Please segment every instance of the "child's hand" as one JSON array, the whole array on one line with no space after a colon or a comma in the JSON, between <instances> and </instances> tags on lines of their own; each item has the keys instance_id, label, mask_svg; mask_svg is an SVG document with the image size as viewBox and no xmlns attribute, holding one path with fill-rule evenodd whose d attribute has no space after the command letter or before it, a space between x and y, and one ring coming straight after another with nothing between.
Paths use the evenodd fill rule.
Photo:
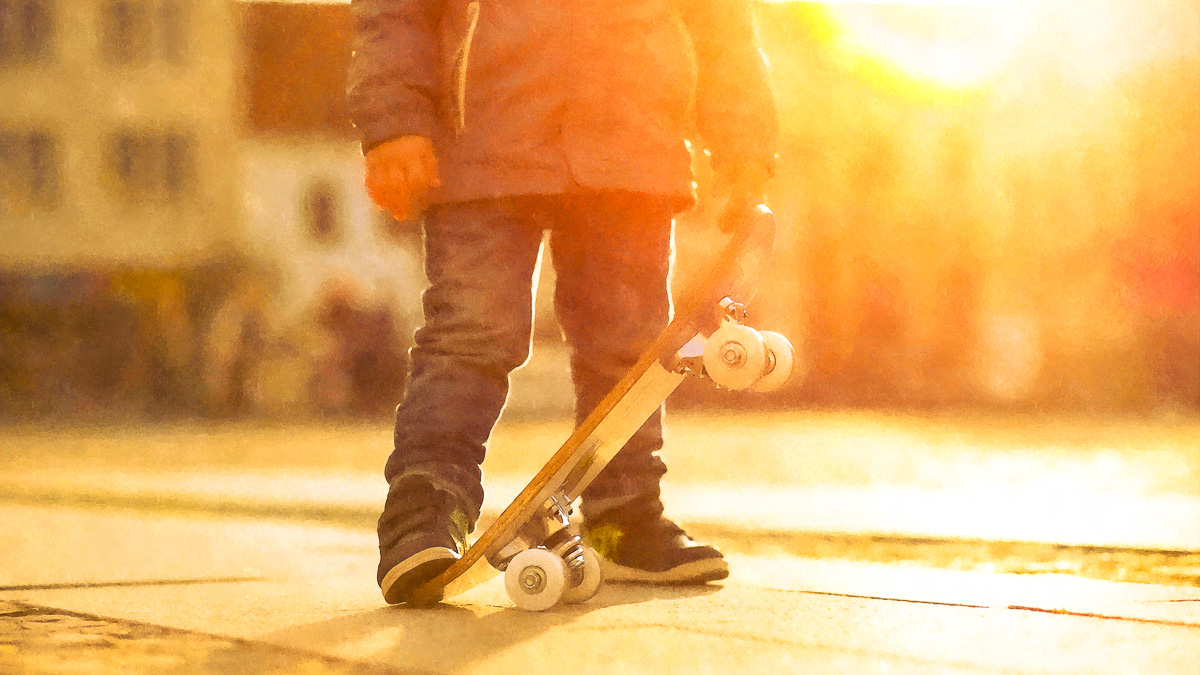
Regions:
<instances>
[{"instance_id":1,"label":"child's hand","mask_svg":"<svg viewBox=\"0 0 1200 675\"><path fill-rule=\"evenodd\" d=\"M431 139L419 136L406 136L388 141L370 150L365 157L366 164L365 183L369 196L376 205L389 212L399 222L407 221L422 209L430 189L440 186L436 156Z\"/></svg>"},{"instance_id":2,"label":"child's hand","mask_svg":"<svg viewBox=\"0 0 1200 675\"><path fill-rule=\"evenodd\" d=\"M718 201L718 225L723 232L734 232L744 227L756 207L764 201L766 183L770 177L770 168L756 164L746 164L718 174L715 191Z\"/></svg>"}]
</instances>

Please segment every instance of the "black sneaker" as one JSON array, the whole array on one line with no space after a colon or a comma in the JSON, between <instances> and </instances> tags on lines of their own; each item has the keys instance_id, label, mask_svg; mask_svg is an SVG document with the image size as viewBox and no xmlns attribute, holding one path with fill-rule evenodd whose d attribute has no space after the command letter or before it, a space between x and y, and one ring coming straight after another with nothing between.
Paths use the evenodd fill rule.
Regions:
<instances>
[{"instance_id":1,"label":"black sneaker","mask_svg":"<svg viewBox=\"0 0 1200 675\"><path fill-rule=\"evenodd\" d=\"M695 542L675 523L663 516L661 504L657 498L644 498L604 512L585 521L583 528L584 542L599 554L604 581L646 583L670 585L701 584L728 578L728 565L717 548Z\"/></svg>"},{"instance_id":2,"label":"black sneaker","mask_svg":"<svg viewBox=\"0 0 1200 675\"><path fill-rule=\"evenodd\" d=\"M442 572L459 559L466 550L468 534L472 528L467 515L451 494L425 484L416 484L404 491L402 500L406 509L401 513L389 513L387 507L379 521L380 561L377 576L385 601L390 604L410 602L412 591ZM435 602L441 600L440 596L429 600ZM390 502L387 506L397 510Z\"/></svg>"}]
</instances>

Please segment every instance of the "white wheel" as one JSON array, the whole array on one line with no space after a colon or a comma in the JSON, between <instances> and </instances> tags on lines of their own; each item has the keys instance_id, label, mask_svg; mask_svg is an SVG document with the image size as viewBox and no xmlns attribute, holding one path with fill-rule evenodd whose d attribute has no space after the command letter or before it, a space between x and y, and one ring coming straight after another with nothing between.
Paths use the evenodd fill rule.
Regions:
<instances>
[{"instance_id":1,"label":"white wheel","mask_svg":"<svg viewBox=\"0 0 1200 675\"><path fill-rule=\"evenodd\" d=\"M732 390L744 390L762 378L768 363L766 346L762 335L756 330L727 320L708 338L704 349L703 362L706 374L719 386Z\"/></svg>"},{"instance_id":2,"label":"white wheel","mask_svg":"<svg viewBox=\"0 0 1200 675\"><path fill-rule=\"evenodd\" d=\"M750 387L751 392L772 392L782 388L792 375L795 358L794 349L789 340L782 334L771 331L760 331L770 356L768 370L759 381Z\"/></svg>"},{"instance_id":3,"label":"white wheel","mask_svg":"<svg viewBox=\"0 0 1200 675\"><path fill-rule=\"evenodd\" d=\"M590 547L583 547L583 556L584 562L582 579L579 584L567 589L562 597L564 602L574 604L586 602L597 594L601 585L602 577L598 555Z\"/></svg>"},{"instance_id":4,"label":"white wheel","mask_svg":"<svg viewBox=\"0 0 1200 675\"><path fill-rule=\"evenodd\" d=\"M519 609L530 611L543 611L553 606L562 598L566 586L567 572L565 563L559 556L548 550L540 548L533 548L518 553L509 563L505 573L505 588L510 598Z\"/></svg>"}]
</instances>

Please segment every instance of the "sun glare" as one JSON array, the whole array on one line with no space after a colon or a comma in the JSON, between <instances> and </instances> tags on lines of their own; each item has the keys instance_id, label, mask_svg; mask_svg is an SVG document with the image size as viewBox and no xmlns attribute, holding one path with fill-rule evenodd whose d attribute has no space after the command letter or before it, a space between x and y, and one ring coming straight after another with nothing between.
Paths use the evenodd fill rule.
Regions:
<instances>
[{"instance_id":1,"label":"sun glare","mask_svg":"<svg viewBox=\"0 0 1200 675\"><path fill-rule=\"evenodd\" d=\"M954 89L976 87L998 72L1011 58L1030 31L1029 13L999 2L972 5L836 5L829 8L834 20L845 28L836 47L850 60L881 60L904 75Z\"/></svg>"},{"instance_id":2,"label":"sun glare","mask_svg":"<svg viewBox=\"0 0 1200 675\"><path fill-rule=\"evenodd\" d=\"M825 2L803 2L802 16L811 35L824 44L837 64L882 88L907 95L953 97L987 89L1002 75L1026 70L1014 76L1019 80L1049 72L1062 80L1088 86L1103 83L1146 60L1196 50L1200 26L1194 6L1189 12L1185 0L1158 0L1145 4L1119 0L1101 0L1094 2L1011 0L836 0Z\"/></svg>"},{"instance_id":3,"label":"sun glare","mask_svg":"<svg viewBox=\"0 0 1200 675\"><path fill-rule=\"evenodd\" d=\"M998 0L909 2L806 2L802 13L809 32L824 44L838 64L885 89L897 90L901 93L940 97L960 95L983 87L1009 63L1032 32L1035 14L1028 3Z\"/></svg>"}]
</instances>

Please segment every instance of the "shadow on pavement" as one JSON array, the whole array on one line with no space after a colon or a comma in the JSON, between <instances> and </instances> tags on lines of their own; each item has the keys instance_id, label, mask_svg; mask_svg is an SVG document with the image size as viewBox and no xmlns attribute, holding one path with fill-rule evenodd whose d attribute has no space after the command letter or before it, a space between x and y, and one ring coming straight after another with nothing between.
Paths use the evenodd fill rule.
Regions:
<instances>
[{"instance_id":1,"label":"shadow on pavement","mask_svg":"<svg viewBox=\"0 0 1200 675\"><path fill-rule=\"evenodd\" d=\"M599 595L587 604L571 607L586 611L616 606L637 604L657 600L676 600L707 596L722 590L724 586L720 584L708 584L697 586L660 586L632 583L611 583L605 585Z\"/></svg>"},{"instance_id":2,"label":"shadow on pavement","mask_svg":"<svg viewBox=\"0 0 1200 675\"><path fill-rule=\"evenodd\" d=\"M525 612L509 605L501 606L490 604L461 605L441 604L431 608L386 607L286 629L259 637L268 642L333 654L346 659L368 661L406 669L452 672L535 638L552 629L566 627L596 610L662 600L676 600L710 595L722 589L719 585L691 587L664 587L630 584L611 584L605 586L597 597L588 603L558 607L542 613ZM597 622L591 622L588 629L597 629Z\"/></svg>"}]
</instances>

